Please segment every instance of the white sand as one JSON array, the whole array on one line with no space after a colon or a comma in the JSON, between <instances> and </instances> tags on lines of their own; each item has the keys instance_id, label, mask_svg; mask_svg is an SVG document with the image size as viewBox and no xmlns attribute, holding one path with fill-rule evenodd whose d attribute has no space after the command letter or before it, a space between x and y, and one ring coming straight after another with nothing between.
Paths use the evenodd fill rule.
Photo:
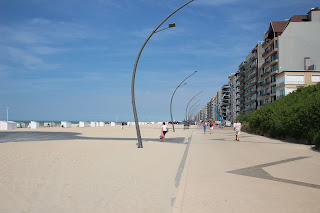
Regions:
<instances>
[{"instance_id":1,"label":"white sand","mask_svg":"<svg viewBox=\"0 0 320 213\"><path fill-rule=\"evenodd\" d=\"M168 132L167 137L168 143L159 142L158 138L161 130L161 125L146 125L141 127L141 134L144 139L148 138L148 142L143 142L144 149L137 149L135 126L126 126L122 131L119 125L115 127L75 128L43 128L35 130L25 129L19 129L15 131L0 131L0 213L42 212L90 212L94 213L101 212L170 212L172 208L172 200L176 195L175 178L186 147L185 143L173 143L191 135L192 130L183 130L181 125L175 132Z\"/></svg>"}]
</instances>

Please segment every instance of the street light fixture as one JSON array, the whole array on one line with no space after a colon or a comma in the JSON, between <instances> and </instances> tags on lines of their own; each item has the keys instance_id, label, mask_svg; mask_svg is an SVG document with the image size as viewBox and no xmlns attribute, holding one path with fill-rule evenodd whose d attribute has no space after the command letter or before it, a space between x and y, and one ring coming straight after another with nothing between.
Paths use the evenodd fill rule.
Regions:
<instances>
[{"instance_id":1,"label":"street light fixture","mask_svg":"<svg viewBox=\"0 0 320 213\"><path fill-rule=\"evenodd\" d=\"M172 112L172 103L174 95L178 88L182 86L180 85L187 79L196 73L198 72L196 71L194 71L194 72L182 81L178 86L173 93L172 98L171 96L170 106L170 110L171 120L172 124L173 132L175 132L173 119Z\"/></svg>"},{"instance_id":2,"label":"street light fixture","mask_svg":"<svg viewBox=\"0 0 320 213\"><path fill-rule=\"evenodd\" d=\"M141 135L140 131L138 118L136 109L134 87L136 71L139 59L143 50L147 43L153 35L154 34L162 30L157 31L164 22L168 19L174 14L181 9L190 3L194 1L195 0L190 0L190 1L186 3L177 9L164 19L152 32L146 40L142 46L138 54L137 58L135 62L133 71L131 88L132 104L134 117L136 129L137 134L138 144L137 148L143 148ZM175 24L169 24L169 27L167 28L175 27Z\"/></svg>"}]
</instances>

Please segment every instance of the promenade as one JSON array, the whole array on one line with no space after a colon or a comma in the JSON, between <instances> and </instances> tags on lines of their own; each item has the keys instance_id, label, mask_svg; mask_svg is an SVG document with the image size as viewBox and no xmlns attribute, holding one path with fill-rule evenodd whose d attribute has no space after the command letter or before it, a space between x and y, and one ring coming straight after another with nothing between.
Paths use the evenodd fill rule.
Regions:
<instances>
[{"instance_id":1,"label":"promenade","mask_svg":"<svg viewBox=\"0 0 320 213\"><path fill-rule=\"evenodd\" d=\"M260 212L309 212L320 212L320 153L311 150L309 146L294 144L242 132L240 140L235 142L233 128L215 129L212 134L203 134L202 129L192 128L184 131L182 126L176 126L176 132L168 132L166 143L158 141L162 125L146 125L141 127L144 149L136 148L135 126L126 126L122 131L120 126L112 127L63 128L19 129L15 131L0 131L0 212L8 213L33 212L69 212L118 212L173 213L204 212Z\"/></svg>"},{"instance_id":2,"label":"promenade","mask_svg":"<svg viewBox=\"0 0 320 213\"><path fill-rule=\"evenodd\" d=\"M212 212L235 213L290 213L316 213L320 212L320 153L310 149L310 146L288 143L265 137L244 133L240 136L240 141L235 141L234 133L231 128L226 128L222 129L215 129L213 134L205 134L201 131L194 131L189 149L189 153L186 162L173 212L176 213L205 213Z\"/></svg>"}]
</instances>

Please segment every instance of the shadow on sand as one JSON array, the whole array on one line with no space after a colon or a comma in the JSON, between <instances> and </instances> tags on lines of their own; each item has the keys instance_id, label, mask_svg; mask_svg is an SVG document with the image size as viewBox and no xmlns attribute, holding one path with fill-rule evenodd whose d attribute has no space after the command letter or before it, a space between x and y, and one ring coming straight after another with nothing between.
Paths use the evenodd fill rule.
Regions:
<instances>
[{"instance_id":1,"label":"shadow on sand","mask_svg":"<svg viewBox=\"0 0 320 213\"><path fill-rule=\"evenodd\" d=\"M104 138L98 137L87 137L81 136L81 134L80 133L70 132L34 132L27 131L23 132L6 132L0 133L0 143L17 142L43 141L47 141L70 140L89 140L112 141L137 141L137 138L122 138L102 137ZM184 137L176 137L174 138L166 138L166 142L164 143L175 143L182 144L186 141ZM152 138L142 138L144 142L160 142L160 139Z\"/></svg>"}]
</instances>

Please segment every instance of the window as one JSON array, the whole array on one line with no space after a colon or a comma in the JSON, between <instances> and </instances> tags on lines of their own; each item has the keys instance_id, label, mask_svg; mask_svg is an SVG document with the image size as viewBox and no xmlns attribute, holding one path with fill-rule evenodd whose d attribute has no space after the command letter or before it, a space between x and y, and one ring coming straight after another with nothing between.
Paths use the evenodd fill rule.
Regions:
<instances>
[{"instance_id":1,"label":"window","mask_svg":"<svg viewBox=\"0 0 320 213\"><path fill-rule=\"evenodd\" d=\"M320 75L312 75L311 78L311 82L320 82Z\"/></svg>"},{"instance_id":2,"label":"window","mask_svg":"<svg viewBox=\"0 0 320 213\"><path fill-rule=\"evenodd\" d=\"M285 80L286 78L286 84L303 84L305 83L305 79L304 75L286 75Z\"/></svg>"}]
</instances>

